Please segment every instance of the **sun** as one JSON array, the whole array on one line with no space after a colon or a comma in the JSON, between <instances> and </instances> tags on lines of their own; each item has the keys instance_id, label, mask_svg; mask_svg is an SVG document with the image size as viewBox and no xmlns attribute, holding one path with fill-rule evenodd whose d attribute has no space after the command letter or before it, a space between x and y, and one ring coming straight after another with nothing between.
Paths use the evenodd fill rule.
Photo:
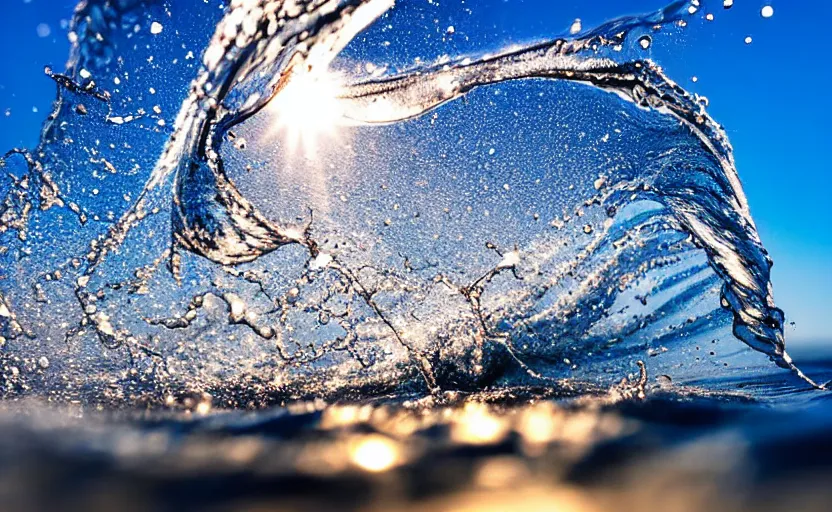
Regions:
<instances>
[{"instance_id":1,"label":"sun","mask_svg":"<svg viewBox=\"0 0 832 512\"><path fill-rule=\"evenodd\" d=\"M339 96L345 84L344 76L334 71L317 67L318 71L293 71L283 88L269 104L268 109L273 117L273 124L268 136L281 136L285 142L287 151L292 154L308 157L315 156L324 144L339 139L342 129L346 125L343 108L339 103Z\"/></svg>"}]
</instances>

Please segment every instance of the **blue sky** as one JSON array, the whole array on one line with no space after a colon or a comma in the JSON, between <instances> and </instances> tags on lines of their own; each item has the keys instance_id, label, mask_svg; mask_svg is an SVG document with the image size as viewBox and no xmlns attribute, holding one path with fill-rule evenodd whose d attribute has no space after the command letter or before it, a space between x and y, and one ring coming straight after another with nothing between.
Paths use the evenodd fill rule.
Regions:
<instances>
[{"instance_id":1,"label":"blue sky","mask_svg":"<svg viewBox=\"0 0 832 512\"><path fill-rule=\"evenodd\" d=\"M828 157L832 111L832 96L825 90L832 77L828 54L827 25L832 16L832 3L825 0L735 0L733 9L725 10L721 0L708 2L700 14L714 13L714 21L702 23L686 35L684 43L655 48L652 55L680 84L709 98L711 115L724 125L735 148L737 165L762 239L775 260L773 277L776 301L795 325L786 332L791 346L832 346L832 331L827 324L832 312L832 217L829 194L832 187L832 166ZM46 64L62 70L68 51L65 26L75 3L71 0L5 0L0 21L0 46L5 64L0 67L0 148L34 145L55 94L55 86L42 72ZM661 0L484 0L445 0L445 4L465 4L475 10L485 28L482 37L492 41L491 47L561 34L579 17L586 28L615 16L655 10L667 3ZM765 4L775 8L772 18L763 18L759 12ZM447 12L460 12L452 5ZM428 0L399 0L403 3ZM453 24L453 13L446 20ZM171 0L185 2L203 0Z\"/></svg>"}]
</instances>

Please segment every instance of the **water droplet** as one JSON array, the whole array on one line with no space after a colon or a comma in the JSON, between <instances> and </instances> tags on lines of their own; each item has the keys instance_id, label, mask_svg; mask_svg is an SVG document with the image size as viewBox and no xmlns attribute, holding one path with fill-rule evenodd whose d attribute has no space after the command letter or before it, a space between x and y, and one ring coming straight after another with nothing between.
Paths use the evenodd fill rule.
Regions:
<instances>
[{"instance_id":1,"label":"water droplet","mask_svg":"<svg viewBox=\"0 0 832 512\"><path fill-rule=\"evenodd\" d=\"M51 29L49 25L45 23L42 23L37 26L36 31L38 36L42 38L48 37L51 33Z\"/></svg>"}]
</instances>

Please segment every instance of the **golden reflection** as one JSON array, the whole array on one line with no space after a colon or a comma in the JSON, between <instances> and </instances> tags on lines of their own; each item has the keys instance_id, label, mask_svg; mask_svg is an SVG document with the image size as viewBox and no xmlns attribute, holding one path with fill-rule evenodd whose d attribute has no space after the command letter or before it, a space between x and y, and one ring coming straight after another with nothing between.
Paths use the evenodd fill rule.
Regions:
<instances>
[{"instance_id":1,"label":"golden reflection","mask_svg":"<svg viewBox=\"0 0 832 512\"><path fill-rule=\"evenodd\" d=\"M543 402L525 408L521 413L518 422L517 429L520 434L527 445L534 447L547 444L554 439L563 420L561 410L550 402Z\"/></svg>"},{"instance_id":2,"label":"golden reflection","mask_svg":"<svg viewBox=\"0 0 832 512\"><path fill-rule=\"evenodd\" d=\"M415 402L403 405L389 404L335 404L324 407L319 403L313 407L299 408L297 412L313 410L322 412L317 428L333 437L306 445L295 460L297 470L315 474L335 474L356 469L372 473L381 473L423 457L443 454L445 448L462 445L487 446L509 442L515 452L504 457L483 460L472 475L472 483L484 490L502 489L526 482L536 471L526 462L548 457L556 453L562 462L580 457L591 446L602 440L616 437L631 429L619 416L601 411L597 407L568 409L552 400L536 401L506 409L469 398L448 396L449 402L438 404L433 401ZM356 434L366 429L371 430L373 434ZM445 439L437 445L437 435Z\"/></svg>"},{"instance_id":3,"label":"golden reflection","mask_svg":"<svg viewBox=\"0 0 832 512\"><path fill-rule=\"evenodd\" d=\"M362 469L371 472L381 472L389 470L400 462L402 458L401 451L397 443L386 437L377 434L373 434L355 440L351 445L349 450L351 459L354 464Z\"/></svg>"},{"instance_id":4,"label":"golden reflection","mask_svg":"<svg viewBox=\"0 0 832 512\"><path fill-rule=\"evenodd\" d=\"M452 436L455 441L468 444L488 444L497 442L504 438L509 428L506 418L495 415L485 404L467 403L459 415L453 418Z\"/></svg>"},{"instance_id":5,"label":"golden reflection","mask_svg":"<svg viewBox=\"0 0 832 512\"><path fill-rule=\"evenodd\" d=\"M530 476L530 471L524 462L520 459L516 457L499 457L482 462L474 474L474 483L478 486L487 489L495 489L506 488L528 480Z\"/></svg>"},{"instance_id":6,"label":"golden reflection","mask_svg":"<svg viewBox=\"0 0 832 512\"><path fill-rule=\"evenodd\" d=\"M334 405L324 409L321 421L321 429L331 429L339 427L347 427L362 422L368 422L373 411L372 406L338 405Z\"/></svg>"},{"instance_id":7,"label":"golden reflection","mask_svg":"<svg viewBox=\"0 0 832 512\"><path fill-rule=\"evenodd\" d=\"M428 510L439 512L505 512L509 511L526 512L593 512L601 510L611 510L615 508L603 507L590 493L584 492L580 489L566 486L553 486L542 484L530 484L526 483L511 489L503 489L492 491L461 492L450 496L441 497L413 504L405 504L393 506L389 504L368 509L373 512L412 512Z\"/></svg>"}]
</instances>

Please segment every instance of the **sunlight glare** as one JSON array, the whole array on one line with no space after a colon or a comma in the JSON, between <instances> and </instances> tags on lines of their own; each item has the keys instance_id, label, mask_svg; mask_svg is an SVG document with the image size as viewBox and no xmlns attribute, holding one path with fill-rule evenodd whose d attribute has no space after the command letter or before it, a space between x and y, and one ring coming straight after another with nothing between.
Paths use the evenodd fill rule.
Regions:
<instances>
[{"instance_id":1,"label":"sunlight glare","mask_svg":"<svg viewBox=\"0 0 832 512\"><path fill-rule=\"evenodd\" d=\"M268 107L275 121L269 133L270 137L278 134L283 137L288 151L293 154L301 152L303 156L314 156L323 142L339 138L339 129L345 125L342 109L339 104L338 96L343 86L343 76L329 70L294 72L281 92L277 94Z\"/></svg>"}]
</instances>

